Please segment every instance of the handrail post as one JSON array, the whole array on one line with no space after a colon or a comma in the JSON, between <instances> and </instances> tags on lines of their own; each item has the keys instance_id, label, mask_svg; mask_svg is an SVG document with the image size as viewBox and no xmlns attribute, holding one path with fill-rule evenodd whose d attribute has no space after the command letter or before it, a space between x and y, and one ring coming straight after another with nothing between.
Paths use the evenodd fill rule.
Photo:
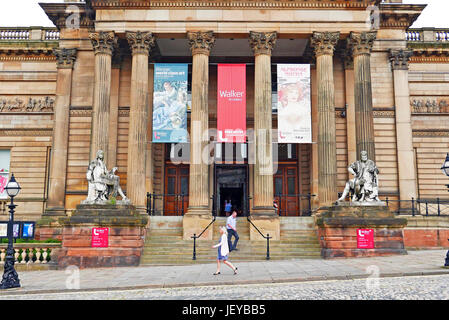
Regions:
<instances>
[{"instance_id":1,"label":"handrail post","mask_svg":"<svg viewBox=\"0 0 449 320\"><path fill-rule=\"evenodd\" d=\"M270 238L268 233L267 236L267 255L266 260L270 260L270 253L269 244L269 240Z\"/></svg>"},{"instance_id":2,"label":"handrail post","mask_svg":"<svg viewBox=\"0 0 449 320\"><path fill-rule=\"evenodd\" d=\"M388 208L389 205L389 200L387 195L386 200L386 204Z\"/></svg>"},{"instance_id":3,"label":"handrail post","mask_svg":"<svg viewBox=\"0 0 449 320\"><path fill-rule=\"evenodd\" d=\"M414 197L412 197L412 216L415 216L414 203Z\"/></svg>"},{"instance_id":4,"label":"handrail post","mask_svg":"<svg viewBox=\"0 0 449 320\"><path fill-rule=\"evenodd\" d=\"M181 215L184 216L184 195L185 194L181 193Z\"/></svg>"},{"instance_id":5,"label":"handrail post","mask_svg":"<svg viewBox=\"0 0 449 320\"><path fill-rule=\"evenodd\" d=\"M440 216L440 199L441 198L437 197L437 202L438 216Z\"/></svg>"},{"instance_id":6,"label":"handrail post","mask_svg":"<svg viewBox=\"0 0 449 320\"><path fill-rule=\"evenodd\" d=\"M194 234L192 238L193 238L194 242L193 251L193 256L192 260L196 260L196 234Z\"/></svg>"},{"instance_id":7,"label":"handrail post","mask_svg":"<svg viewBox=\"0 0 449 320\"><path fill-rule=\"evenodd\" d=\"M156 199L156 195L153 191L152 204L151 216L152 215L156 214L155 213L155 205Z\"/></svg>"},{"instance_id":8,"label":"handrail post","mask_svg":"<svg viewBox=\"0 0 449 320\"><path fill-rule=\"evenodd\" d=\"M308 193L308 213L310 216L312 212L311 205L311 195L312 194Z\"/></svg>"},{"instance_id":9,"label":"handrail post","mask_svg":"<svg viewBox=\"0 0 449 320\"><path fill-rule=\"evenodd\" d=\"M426 205L426 216L428 216L428 200L425 201Z\"/></svg>"}]
</instances>

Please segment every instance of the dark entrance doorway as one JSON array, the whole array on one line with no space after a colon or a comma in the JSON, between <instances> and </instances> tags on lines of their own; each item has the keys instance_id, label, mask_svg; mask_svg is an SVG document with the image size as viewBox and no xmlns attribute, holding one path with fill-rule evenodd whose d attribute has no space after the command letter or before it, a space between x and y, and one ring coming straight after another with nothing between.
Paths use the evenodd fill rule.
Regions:
<instances>
[{"instance_id":1,"label":"dark entrance doorway","mask_svg":"<svg viewBox=\"0 0 449 320\"><path fill-rule=\"evenodd\" d=\"M215 165L215 189L214 191L216 204L217 216L226 216L225 210L225 202L230 200L233 208L237 209L240 215L247 215L248 207L248 169L247 165Z\"/></svg>"}]
</instances>

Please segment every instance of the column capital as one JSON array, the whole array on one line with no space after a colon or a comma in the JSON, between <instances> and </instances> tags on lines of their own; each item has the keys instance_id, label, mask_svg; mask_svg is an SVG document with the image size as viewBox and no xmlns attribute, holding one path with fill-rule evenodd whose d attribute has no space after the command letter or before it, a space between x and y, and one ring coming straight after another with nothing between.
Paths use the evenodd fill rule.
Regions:
<instances>
[{"instance_id":1,"label":"column capital","mask_svg":"<svg viewBox=\"0 0 449 320\"><path fill-rule=\"evenodd\" d=\"M142 32L139 31L135 32L126 32L126 36L133 55L138 54L142 54L149 55L150 51L155 45L155 36L150 32Z\"/></svg>"},{"instance_id":2,"label":"column capital","mask_svg":"<svg viewBox=\"0 0 449 320\"><path fill-rule=\"evenodd\" d=\"M407 50L401 49L397 50L391 49L389 51L389 57L391 64L393 70L408 70L410 57L414 54L412 50Z\"/></svg>"},{"instance_id":3,"label":"column capital","mask_svg":"<svg viewBox=\"0 0 449 320\"><path fill-rule=\"evenodd\" d=\"M213 33L213 31L201 32L203 31L199 31L197 32L189 32L188 31L187 36L192 54L193 55L198 54L202 54L209 55L211 50L215 43L215 37Z\"/></svg>"},{"instance_id":4,"label":"column capital","mask_svg":"<svg viewBox=\"0 0 449 320\"><path fill-rule=\"evenodd\" d=\"M376 38L377 32L363 32L359 33L355 32L351 32L347 40L348 41L347 46L351 49L353 57L360 55L370 55L373 45L374 41Z\"/></svg>"},{"instance_id":5,"label":"column capital","mask_svg":"<svg viewBox=\"0 0 449 320\"><path fill-rule=\"evenodd\" d=\"M311 38L311 45L314 49L316 57L323 55L329 55L333 56L334 51L340 36L340 32L314 32Z\"/></svg>"},{"instance_id":6,"label":"column capital","mask_svg":"<svg viewBox=\"0 0 449 320\"><path fill-rule=\"evenodd\" d=\"M72 69L75 61L76 59L77 49L75 48L55 48L52 53L56 56L57 68L60 69Z\"/></svg>"},{"instance_id":7,"label":"column capital","mask_svg":"<svg viewBox=\"0 0 449 320\"><path fill-rule=\"evenodd\" d=\"M250 31L249 38L250 45L254 55L264 54L271 55L273 49L277 39L277 31L269 32L260 32Z\"/></svg>"},{"instance_id":8,"label":"column capital","mask_svg":"<svg viewBox=\"0 0 449 320\"><path fill-rule=\"evenodd\" d=\"M90 33L89 35L95 54L102 53L112 55L114 48L115 47L117 42L117 38L114 33L115 32L105 32L101 31L101 32L94 33Z\"/></svg>"}]
</instances>

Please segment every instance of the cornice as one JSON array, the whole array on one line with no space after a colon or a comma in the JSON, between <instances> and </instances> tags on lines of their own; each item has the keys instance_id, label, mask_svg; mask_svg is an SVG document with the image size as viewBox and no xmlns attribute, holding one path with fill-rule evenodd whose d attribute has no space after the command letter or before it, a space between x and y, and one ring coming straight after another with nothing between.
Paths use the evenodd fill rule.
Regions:
<instances>
[{"instance_id":1,"label":"cornice","mask_svg":"<svg viewBox=\"0 0 449 320\"><path fill-rule=\"evenodd\" d=\"M249 0L243 1L226 1L220 0L204 1L176 1L124 0L92 0L92 9L122 9L126 8L133 9L164 8L256 8L260 9L269 8L288 8L317 9L355 9L364 10L371 5L378 5L381 0L291 0L285 1L271 0L253 1Z\"/></svg>"},{"instance_id":2,"label":"cornice","mask_svg":"<svg viewBox=\"0 0 449 320\"><path fill-rule=\"evenodd\" d=\"M421 5L399 4L389 4L383 3L379 5L380 13L380 27L383 29L399 29L403 30L407 29L415 22L427 5Z\"/></svg>"},{"instance_id":3,"label":"cornice","mask_svg":"<svg viewBox=\"0 0 449 320\"><path fill-rule=\"evenodd\" d=\"M94 29L95 12L90 6L83 2L72 2L68 3L39 3L42 9L44 10L48 17L59 30L67 27L66 23L68 18L75 13L68 8L74 6L78 7L79 21L79 27L83 28Z\"/></svg>"}]
</instances>

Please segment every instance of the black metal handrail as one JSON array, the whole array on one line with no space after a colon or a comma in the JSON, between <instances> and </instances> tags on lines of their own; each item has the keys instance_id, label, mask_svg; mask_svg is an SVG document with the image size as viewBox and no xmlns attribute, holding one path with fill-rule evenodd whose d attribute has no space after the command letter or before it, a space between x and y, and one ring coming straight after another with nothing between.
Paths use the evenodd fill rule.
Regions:
<instances>
[{"instance_id":1,"label":"black metal handrail","mask_svg":"<svg viewBox=\"0 0 449 320\"><path fill-rule=\"evenodd\" d=\"M283 198L290 198L294 197L299 200L298 206L299 204L300 206L301 200L306 199L308 204L308 208L302 210L302 215L306 216L307 215L311 215L312 213L312 208L311 199L317 195L313 194L307 193L309 194L275 194L274 196L275 202L276 202L278 206L276 210L279 216L286 215L287 215L287 211L288 209L287 207L283 208ZM281 201L276 201L279 200Z\"/></svg>"},{"instance_id":2,"label":"black metal handrail","mask_svg":"<svg viewBox=\"0 0 449 320\"><path fill-rule=\"evenodd\" d=\"M267 232L267 234L266 236L262 234L262 233L254 224L251 220L249 216L247 216L247 219L250 223L258 232L263 238L267 239L267 253L266 260L270 260L270 252L269 241L272 237L271 238Z\"/></svg>"},{"instance_id":3,"label":"black metal handrail","mask_svg":"<svg viewBox=\"0 0 449 320\"><path fill-rule=\"evenodd\" d=\"M432 199L416 199L412 197L411 200L404 200L390 199L386 196L385 201L388 207L395 207L394 212L398 215L404 214L408 215L411 213L412 216L418 215L421 216L449 216L449 199L442 199L438 198Z\"/></svg>"},{"instance_id":4,"label":"black metal handrail","mask_svg":"<svg viewBox=\"0 0 449 320\"><path fill-rule=\"evenodd\" d=\"M155 215L159 212L156 208L156 200L164 200L165 197L173 197L174 205L174 211L171 213L178 216L180 215L183 216L185 212L184 211L185 198L189 196L188 194L169 194L151 193L147 193L146 212L149 215ZM163 209L160 211L165 210L165 203L163 203Z\"/></svg>"},{"instance_id":5,"label":"black metal handrail","mask_svg":"<svg viewBox=\"0 0 449 320\"><path fill-rule=\"evenodd\" d=\"M192 260L196 260L196 239L200 238L205 231L215 222L216 218L214 215L212 220L204 230L203 230L197 237L195 233L191 238L193 238L194 242L193 247L193 256Z\"/></svg>"}]
</instances>

